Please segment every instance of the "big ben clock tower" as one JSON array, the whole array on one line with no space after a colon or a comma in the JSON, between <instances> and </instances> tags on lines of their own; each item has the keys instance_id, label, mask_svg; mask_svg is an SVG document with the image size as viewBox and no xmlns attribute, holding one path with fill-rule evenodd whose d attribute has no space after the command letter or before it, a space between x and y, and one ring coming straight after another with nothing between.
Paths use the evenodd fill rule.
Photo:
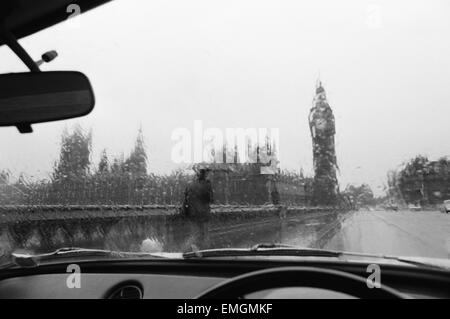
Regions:
<instances>
[{"instance_id":1,"label":"big ben clock tower","mask_svg":"<svg viewBox=\"0 0 450 319\"><path fill-rule=\"evenodd\" d=\"M309 118L309 123L312 139L313 153L314 177L312 202L316 205L335 205L337 201L339 191L336 173L337 169L337 163L335 149L335 119L332 111L327 101L326 94L321 82L319 81L316 88L316 93L310 113Z\"/></svg>"}]
</instances>

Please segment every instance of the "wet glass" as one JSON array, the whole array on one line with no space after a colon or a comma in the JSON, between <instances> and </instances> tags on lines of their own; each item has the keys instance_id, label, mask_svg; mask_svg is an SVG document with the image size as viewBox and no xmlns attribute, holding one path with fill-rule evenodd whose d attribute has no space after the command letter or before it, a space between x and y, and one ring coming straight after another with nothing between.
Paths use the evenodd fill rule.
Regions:
<instances>
[{"instance_id":1,"label":"wet glass","mask_svg":"<svg viewBox=\"0 0 450 319\"><path fill-rule=\"evenodd\" d=\"M448 42L450 8L445 1L402 1L368 4L355 1L308 3L293 1L170 1L145 3L135 0L112 3L21 40L34 57L52 48L58 52L58 58L40 67L45 70L80 70L90 78L97 101L95 110L86 118L34 125L34 134L20 135L15 128L0 128L0 260L4 262L15 249L42 254L65 246L140 252L183 252L195 249L249 247L261 243L277 243L306 247L407 256L446 258L450 256L450 221L447 208L450 198L449 115L450 49ZM24 65L4 47L0 47L1 73L26 71Z\"/></svg>"}]
</instances>

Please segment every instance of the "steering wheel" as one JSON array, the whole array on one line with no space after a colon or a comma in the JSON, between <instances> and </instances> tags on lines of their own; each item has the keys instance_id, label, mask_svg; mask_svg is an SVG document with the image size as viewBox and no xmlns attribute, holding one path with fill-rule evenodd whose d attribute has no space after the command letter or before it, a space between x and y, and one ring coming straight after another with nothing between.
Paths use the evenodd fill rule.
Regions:
<instances>
[{"instance_id":1,"label":"steering wheel","mask_svg":"<svg viewBox=\"0 0 450 319\"><path fill-rule=\"evenodd\" d=\"M241 297L254 292L270 289L292 287L305 287L326 289L347 294L358 298L371 299L375 298L386 299L401 299L406 298L402 294L393 289L383 285L379 288L375 288L369 289L365 278L339 271L319 268L303 267L279 267L248 273L231 279L219 284L203 293L196 298L203 299L233 299Z\"/></svg>"}]
</instances>

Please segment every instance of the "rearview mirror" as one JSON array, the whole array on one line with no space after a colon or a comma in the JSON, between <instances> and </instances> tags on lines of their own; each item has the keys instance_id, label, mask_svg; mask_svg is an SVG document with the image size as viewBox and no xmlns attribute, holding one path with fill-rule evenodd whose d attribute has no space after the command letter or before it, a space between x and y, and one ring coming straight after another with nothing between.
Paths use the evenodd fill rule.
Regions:
<instances>
[{"instance_id":1,"label":"rearview mirror","mask_svg":"<svg viewBox=\"0 0 450 319\"><path fill-rule=\"evenodd\" d=\"M89 114L93 109L95 102L93 91L88 78L83 74L79 72L63 71L57 72L37 72L0 74L0 126L16 126L21 133L25 133L32 132L31 124L69 119L83 116Z\"/></svg>"}]
</instances>

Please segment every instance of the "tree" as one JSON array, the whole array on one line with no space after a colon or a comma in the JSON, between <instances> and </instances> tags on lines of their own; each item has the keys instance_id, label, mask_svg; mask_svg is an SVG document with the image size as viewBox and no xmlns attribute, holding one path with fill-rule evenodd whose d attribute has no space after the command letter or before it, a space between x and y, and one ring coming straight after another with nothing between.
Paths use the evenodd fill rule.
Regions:
<instances>
[{"instance_id":1,"label":"tree","mask_svg":"<svg viewBox=\"0 0 450 319\"><path fill-rule=\"evenodd\" d=\"M62 134L59 158L55 164L54 171L51 177L51 182L48 194L48 200L53 203L64 204L79 204L85 202L87 193L85 191L89 176L90 159L92 135L91 132L84 132L82 128L77 125L70 134L66 129Z\"/></svg>"},{"instance_id":2,"label":"tree","mask_svg":"<svg viewBox=\"0 0 450 319\"><path fill-rule=\"evenodd\" d=\"M11 173L7 170L3 170L1 171L0 172L0 185L5 185L9 184L10 178Z\"/></svg>"},{"instance_id":3,"label":"tree","mask_svg":"<svg viewBox=\"0 0 450 319\"><path fill-rule=\"evenodd\" d=\"M425 201L424 182L424 176L426 172L429 161L427 157L422 155L418 155L410 160L399 173L399 186L405 199L406 203L419 203L424 204L426 200Z\"/></svg>"},{"instance_id":4,"label":"tree","mask_svg":"<svg viewBox=\"0 0 450 319\"><path fill-rule=\"evenodd\" d=\"M110 170L113 176L114 175L119 175L123 173L124 173L125 167L124 160L124 156L122 152L121 155L118 157L114 158L114 159L111 165Z\"/></svg>"},{"instance_id":5,"label":"tree","mask_svg":"<svg viewBox=\"0 0 450 319\"><path fill-rule=\"evenodd\" d=\"M100 174L104 174L109 172L109 160L107 155L106 150L103 150L101 154L100 162L99 163L97 172Z\"/></svg>"},{"instance_id":6,"label":"tree","mask_svg":"<svg viewBox=\"0 0 450 319\"><path fill-rule=\"evenodd\" d=\"M359 206L367 206L374 205L375 201L374 195L372 190L369 185L365 184L362 184L358 186L356 185L348 184L343 194L345 196L351 200L352 204Z\"/></svg>"},{"instance_id":7,"label":"tree","mask_svg":"<svg viewBox=\"0 0 450 319\"><path fill-rule=\"evenodd\" d=\"M62 133L61 144L59 159L55 166L55 169L53 175L53 180L57 182L76 180L79 180L86 177L89 173L90 159L92 136L91 132L85 133L81 127L77 125L71 134L66 130Z\"/></svg>"},{"instance_id":8,"label":"tree","mask_svg":"<svg viewBox=\"0 0 450 319\"><path fill-rule=\"evenodd\" d=\"M128 158L124 164L126 172L131 173L132 176L142 177L147 175L147 156L145 148L144 139L142 129L140 129L136 140L135 146L133 150Z\"/></svg>"}]
</instances>

